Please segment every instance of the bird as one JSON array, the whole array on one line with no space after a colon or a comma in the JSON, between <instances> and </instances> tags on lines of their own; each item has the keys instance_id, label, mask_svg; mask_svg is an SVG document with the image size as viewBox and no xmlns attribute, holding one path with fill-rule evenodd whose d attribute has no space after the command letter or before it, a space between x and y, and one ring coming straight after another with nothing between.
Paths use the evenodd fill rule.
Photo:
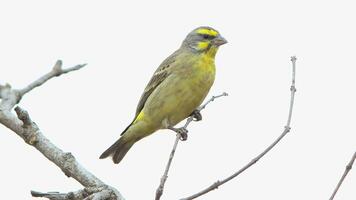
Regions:
<instances>
[{"instance_id":1,"label":"bird","mask_svg":"<svg viewBox=\"0 0 356 200\"><path fill-rule=\"evenodd\" d=\"M145 88L137 106L135 116L133 120L121 134L119 139L105 151L101 154L100 159L111 157L114 163L117 164L122 160L129 150L135 143L143 138L152 134L158 130L163 129L169 129L181 132L183 141L187 139L187 131L183 129L179 129L173 128L176 124L192 115L197 120L201 120L201 115L197 109L207 95L215 79L216 68L215 67L215 56L220 46L228 42L216 29L208 26L201 26L191 31L186 37L178 50L177 50L163 61L156 70Z\"/></svg>"}]
</instances>

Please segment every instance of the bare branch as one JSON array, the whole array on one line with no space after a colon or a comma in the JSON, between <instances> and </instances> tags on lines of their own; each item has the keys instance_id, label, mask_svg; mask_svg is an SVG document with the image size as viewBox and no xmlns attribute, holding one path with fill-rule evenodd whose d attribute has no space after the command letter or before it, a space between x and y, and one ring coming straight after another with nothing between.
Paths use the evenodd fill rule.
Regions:
<instances>
[{"instance_id":1,"label":"bare branch","mask_svg":"<svg viewBox=\"0 0 356 200\"><path fill-rule=\"evenodd\" d=\"M72 154L64 152L49 141L41 132L35 123L31 121L30 117L26 111L19 107L16 107L15 110L19 118L23 123L22 127L17 128L22 131L18 133L25 141L25 142L33 146L38 150L46 157L51 161L61 168L64 173L69 177L72 177L86 187L91 187L100 185L104 185L104 183L82 167L77 162Z\"/></svg>"},{"instance_id":2,"label":"bare branch","mask_svg":"<svg viewBox=\"0 0 356 200\"><path fill-rule=\"evenodd\" d=\"M290 88L291 94L289 110L287 121L287 122L281 135L270 145L261 153L256 157L239 170L230 176L220 181L219 180L203 190L195 194L185 198L180 199L182 200L191 200L201 196L213 190L218 188L218 187L236 177L247 169L253 165L266 154L290 131L290 126L292 114L293 109L295 92L296 92L295 83L296 58L295 56L291 57L291 58L293 70L292 73L292 83Z\"/></svg>"},{"instance_id":3,"label":"bare branch","mask_svg":"<svg viewBox=\"0 0 356 200\"><path fill-rule=\"evenodd\" d=\"M83 199L87 196L84 189L81 190L73 192L66 193L52 192L44 193L35 191L31 191L31 195L34 197L39 197L46 198L52 200L59 200L76 199Z\"/></svg>"},{"instance_id":4,"label":"bare branch","mask_svg":"<svg viewBox=\"0 0 356 200\"><path fill-rule=\"evenodd\" d=\"M352 157L350 161L347 165L344 172L335 189L334 190L332 195L329 200L333 200L341 185L349 172L352 168L354 162L356 158L356 152L355 152Z\"/></svg>"},{"instance_id":5,"label":"bare branch","mask_svg":"<svg viewBox=\"0 0 356 200\"><path fill-rule=\"evenodd\" d=\"M31 195L34 197L39 197L46 198L52 200L75 200L80 199L89 200L87 199L94 200L106 200L117 199L116 197L117 193L116 195L117 190L113 188L111 188L107 186L103 186L103 187L91 187L86 188L76 191L67 193L51 192L44 193L35 191L31 191Z\"/></svg>"},{"instance_id":6,"label":"bare branch","mask_svg":"<svg viewBox=\"0 0 356 200\"><path fill-rule=\"evenodd\" d=\"M62 61L58 60L50 72L41 77L24 88L19 90L13 89L11 88L10 84L6 84L5 86L0 85L0 99L3 99L0 103L0 111L10 111L15 105L19 103L22 97L27 93L35 88L40 86L50 79L57 76L73 71L78 70L87 65L85 64L77 65L73 67L65 69L62 69Z\"/></svg>"},{"instance_id":7,"label":"bare branch","mask_svg":"<svg viewBox=\"0 0 356 200\"><path fill-rule=\"evenodd\" d=\"M170 154L169 159L166 166L165 171L161 178L159 187L157 188L156 193L155 200L159 200L161 197L163 193L165 183L168 177L169 168L170 168L172 160L173 160L176 149L179 141L181 137L181 133L177 131L176 132L176 138L172 149ZM229 95L225 92L220 95L214 96L213 96L205 103L196 110L199 112L205 108L206 106L217 98ZM182 128L185 129L187 129L188 125L194 120L194 116L190 116L187 120L185 124Z\"/></svg>"},{"instance_id":8,"label":"bare branch","mask_svg":"<svg viewBox=\"0 0 356 200\"><path fill-rule=\"evenodd\" d=\"M9 84L1 85L0 83L0 99L1 99L6 96L6 91L5 93L6 90L11 89L11 86Z\"/></svg>"},{"instance_id":9,"label":"bare branch","mask_svg":"<svg viewBox=\"0 0 356 200\"><path fill-rule=\"evenodd\" d=\"M36 87L41 85L51 78L72 71L79 69L86 65L78 65L74 67L63 70L61 67L61 61L58 61L52 70L52 71L40 78L21 90L12 89L10 85L0 86L0 96L1 100L0 105L0 123L8 128L24 139L25 142L34 147L39 151L47 158L55 164L64 172L66 176L74 178L85 187L84 189L66 194L56 193L46 193L32 192L32 195L36 197L44 197L55 200L70 199L81 199L104 200L122 200L124 199L120 193L114 188L108 186L95 176L80 165L72 154L68 152L64 152L56 146L44 136L37 125L31 119L27 111L17 106L15 109L17 116L11 112L12 108L19 102L22 96Z\"/></svg>"},{"instance_id":10,"label":"bare branch","mask_svg":"<svg viewBox=\"0 0 356 200\"><path fill-rule=\"evenodd\" d=\"M30 118L27 112L20 107L16 107L15 110L21 122L16 122L15 128L10 126L10 128L23 138L25 142L33 146L43 154L47 158L54 163L64 172L66 176L73 178L87 188L93 188L89 191L93 191L93 189L97 189L99 191L96 193L88 194L99 197L98 195L102 196L104 193L107 194L109 189L112 192L109 194L115 194L115 197L110 199L124 199L119 192L108 187L103 182L80 165L72 154L68 152L64 152L48 140L41 132L38 127ZM58 194L50 193L45 197L52 197L48 199L59 199L63 197L63 194ZM0 122L3 123L3 118L0 117ZM66 195L72 195L70 192ZM11 118L9 121L14 118Z\"/></svg>"},{"instance_id":11,"label":"bare branch","mask_svg":"<svg viewBox=\"0 0 356 200\"><path fill-rule=\"evenodd\" d=\"M14 105L15 105L20 101L21 97L18 91L17 90L13 90L10 84L3 85L5 86L0 85L0 99L2 99L0 103L0 111L4 111L8 110L8 111L12 109Z\"/></svg>"},{"instance_id":12,"label":"bare branch","mask_svg":"<svg viewBox=\"0 0 356 200\"><path fill-rule=\"evenodd\" d=\"M62 69L62 61L60 60L58 60L55 64L51 71L38 79L19 91L21 97L33 89L40 86L47 81L52 78L69 72L78 70L87 65L85 64L83 64L77 65L73 67L65 69Z\"/></svg>"}]
</instances>

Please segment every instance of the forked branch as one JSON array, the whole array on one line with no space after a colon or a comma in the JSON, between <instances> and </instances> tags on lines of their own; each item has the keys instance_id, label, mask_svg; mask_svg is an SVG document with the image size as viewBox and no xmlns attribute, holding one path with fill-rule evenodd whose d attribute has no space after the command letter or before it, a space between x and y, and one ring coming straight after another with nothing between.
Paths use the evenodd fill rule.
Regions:
<instances>
[{"instance_id":1,"label":"forked branch","mask_svg":"<svg viewBox=\"0 0 356 200\"><path fill-rule=\"evenodd\" d=\"M43 193L31 191L31 194L35 197L45 197L52 200L87 199L106 200L122 200L124 199L117 190L107 185L79 164L71 153L63 151L57 147L43 135L39 128L31 119L28 112L18 106L15 109L16 115L13 114L12 109L21 99L24 95L33 89L41 85L52 78L81 68L85 66L85 64L65 69L62 69L62 62L58 60L51 72L48 73L21 90L12 89L9 84L3 85L5 86L0 85L0 123L7 127L21 137L25 142L34 147L39 151L47 158L56 165L64 172L66 176L74 178L86 188L78 191L65 194L59 193Z\"/></svg>"},{"instance_id":2,"label":"forked branch","mask_svg":"<svg viewBox=\"0 0 356 200\"><path fill-rule=\"evenodd\" d=\"M181 133L177 131L176 132L176 138L167 163L164 174L162 176L160 182L160 184L156 191L155 200L159 200L163 194L164 188L165 183L168 177L168 173L171 165L172 160L173 160L176 149L179 141L181 137ZM208 104L212 102L217 98L229 95L225 92L220 95L214 96L213 96L205 103L196 110L199 112L204 109ZM187 120L185 124L182 128L185 129L187 129L188 125L194 120L194 116L190 116Z\"/></svg>"},{"instance_id":3,"label":"forked branch","mask_svg":"<svg viewBox=\"0 0 356 200\"><path fill-rule=\"evenodd\" d=\"M292 66L292 80L290 90L290 100L289 111L287 121L283 131L281 135L270 145L261 153L239 170L230 176L220 181L220 180L217 181L208 187L204 189L197 193L185 198L180 199L183 200L191 200L201 196L215 189L236 177L257 162L266 154L289 132L290 132L290 125L291 121L294 102L294 98L296 90L295 84L296 62L296 58L294 55L292 58L291 56Z\"/></svg>"}]
</instances>

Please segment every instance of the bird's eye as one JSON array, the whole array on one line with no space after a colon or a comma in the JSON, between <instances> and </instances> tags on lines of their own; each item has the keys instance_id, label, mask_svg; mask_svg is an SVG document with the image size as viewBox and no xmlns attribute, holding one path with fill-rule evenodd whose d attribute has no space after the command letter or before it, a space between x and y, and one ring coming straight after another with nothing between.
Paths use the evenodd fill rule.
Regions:
<instances>
[{"instance_id":1,"label":"bird's eye","mask_svg":"<svg viewBox=\"0 0 356 200\"><path fill-rule=\"evenodd\" d=\"M210 35L204 34L203 37L205 39L210 39L212 37Z\"/></svg>"}]
</instances>

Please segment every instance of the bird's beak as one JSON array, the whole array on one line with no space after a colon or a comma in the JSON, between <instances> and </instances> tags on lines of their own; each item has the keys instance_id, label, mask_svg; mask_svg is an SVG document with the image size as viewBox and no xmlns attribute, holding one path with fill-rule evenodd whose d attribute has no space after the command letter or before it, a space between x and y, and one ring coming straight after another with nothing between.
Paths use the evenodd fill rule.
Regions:
<instances>
[{"instance_id":1,"label":"bird's beak","mask_svg":"<svg viewBox=\"0 0 356 200\"><path fill-rule=\"evenodd\" d=\"M214 45L219 46L220 46L227 43L227 40L221 36L219 36L213 40Z\"/></svg>"}]
</instances>

